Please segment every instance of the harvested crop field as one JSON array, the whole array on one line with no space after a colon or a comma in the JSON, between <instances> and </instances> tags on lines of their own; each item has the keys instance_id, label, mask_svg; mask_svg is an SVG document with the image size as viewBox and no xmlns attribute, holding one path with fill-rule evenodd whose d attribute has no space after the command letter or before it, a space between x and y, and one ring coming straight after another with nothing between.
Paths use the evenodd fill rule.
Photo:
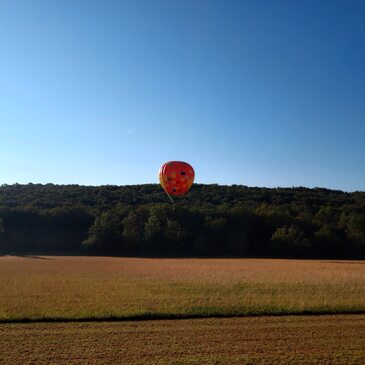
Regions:
<instances>
[{"instance_id":1,"label":"harvested crop field","mask_svg":"<svg viewBox=\"0 0 365 365\"><path fill-rule=\"evenodd\" d=\"M28 257L2 256L0 260L0 322L29 320L126 319L227 316L314 313L365 313L365 261L295 260L247 259L154 259L91 257Z\"/></svg>"},{"instance_id":2,"label":"harvested crop field","mask_svg":"<svg viewBox=\"0 0 365 365\"><path fill-rule=\"evenodd\" d=\"M365 315L324 315L318 316L249 317L243 318L176 320L113 322L0 324L0 363L15 364L116 364L261 364L365 364Z\"/></svg>"}]
</instances>

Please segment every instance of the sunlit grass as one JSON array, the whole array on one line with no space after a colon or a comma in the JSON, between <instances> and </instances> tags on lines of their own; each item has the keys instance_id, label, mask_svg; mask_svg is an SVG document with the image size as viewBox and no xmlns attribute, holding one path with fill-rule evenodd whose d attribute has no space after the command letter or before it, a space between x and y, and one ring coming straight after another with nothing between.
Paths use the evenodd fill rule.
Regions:
<instances>
[{"instance_id":1,"label":"sunlit grass","mask_svg":"<svg viewBox=\"0 0 365 365\"><path fill-rule=\"evenodd\" d=\"M44 258L0 257L0 320L11 320L53 318L79 319L86 318L156 318L186 316L218 316L268 314L357 312L365 311L365 262L343 261L270 260L260 259L145 259L90 257L48 257Z\"/></svg>"}]
</instances>

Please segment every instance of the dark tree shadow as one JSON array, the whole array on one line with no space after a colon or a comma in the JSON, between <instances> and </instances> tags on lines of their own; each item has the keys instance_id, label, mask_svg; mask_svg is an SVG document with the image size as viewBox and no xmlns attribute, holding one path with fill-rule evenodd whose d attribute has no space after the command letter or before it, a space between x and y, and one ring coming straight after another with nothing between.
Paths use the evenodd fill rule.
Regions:
<instances>
[{"instance_id":1,"label":"dark tree shadow","mask_svg":"<svg viewBox=\"0 0 365 365\"><path fill-rule=\"evenodd\" d=\"M49 260L55 260L55 258L48 257L35 255L21 255L17 254L19 255L12 255L15 256L25 258L32 259Z\"/></svg>"},{"instance_id":2,"label":"dark tree shadow","mask_svg":"<svg viewBox=\"0 0 365 365\"><path fill-rule=\"evenodd\" d=\"M329 261L328 263L344 264L365 264L365 261L351 260L347 260L349 261Z\"/></svg>"}]
</instances>

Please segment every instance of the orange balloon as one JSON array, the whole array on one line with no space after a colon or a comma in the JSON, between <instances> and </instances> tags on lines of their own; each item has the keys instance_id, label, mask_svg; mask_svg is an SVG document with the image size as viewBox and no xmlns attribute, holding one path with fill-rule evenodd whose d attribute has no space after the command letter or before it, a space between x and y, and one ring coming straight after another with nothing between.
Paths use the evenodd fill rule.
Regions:
<instances>
[{"instance_id":1,"label":"orange balloon","mask_svg":"<svg viewBox=\"0 0 365 365\"><path fill-rule=\"evenodd\" d=\"M159 179L161 184L165 191L169 195L176 196L180 196L186 194L189 190L193 183L195 175L194 170L191 165L185 162L177 161L171 161L162 165L159 170Z\"/></svg>"}]
</instances>

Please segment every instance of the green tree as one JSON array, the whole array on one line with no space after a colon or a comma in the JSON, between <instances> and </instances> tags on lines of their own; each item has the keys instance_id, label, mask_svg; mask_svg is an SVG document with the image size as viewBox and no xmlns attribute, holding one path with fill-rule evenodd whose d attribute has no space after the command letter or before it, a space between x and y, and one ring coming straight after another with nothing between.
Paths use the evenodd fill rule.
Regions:
<instances>
[{"instance_id":1,"label":"green tree","mask_svg":"<svg viewBox=\"0 0 365 365\"><path fill-rule=\"evenodd\" d=\"M183 228L181 224L174 220L168 218L167 220L167 224L165 230L165 236L167 240L173 243L180 242L184 240L185 237L186 239L187 234L186 230Z\"/></svg>"},{"instance_id":2,"label":"green tree","mask_svg":"<svg viewBox=\"0 0 365 365\"><path fill-rule=\"evenodd\" d=\"M143 209L136 209L131 211L127 217L123 219L122 223L123 225L123 236L128 243L133 246L134 245L141 242L144 238L144 233L145 223L148 219L146 215L147 211Z\"/></svg>"},{"instance_id":3,"label":"green tree","mask_svg":"<svg viewBox=\"0 0 365 365\"><path fill-rule=\"evenodd\" d=\"M365 214L356 213L351 215L348 221L346 233L351 243L350 252L349 254L354 257L361 257L361 258L365 257Z\"/></svg>"},{"instance_id":4,"label":"green tree","mask_svg":"<svg viewBox=\"0 0 365 365\"><path fill-rule=\"evenodd\" d=\"M95 248L99 251L101 249L105 251L119 252L123 251L122 242L123 244L123 238L121 232L122 226L120 218L118 215L111 211L102 212L100 216L96 217L93 225L89 229L89 235L87 239L82 242L86 247Z\"/></svg>"},{"instance_id":5,"label":"green tree","mask_svg":"<svg viewBox=\"0 0 365 365\"><path fill-rule=\"evenodd\" d=\"M326 224L321 226L318 230L314 232L313 239L313 254L318 257L339 257L342 252L342 243L343 245L342 239L338 232L332 224Z\"/></svg>"},{"instance_id":6,"label":"green tree","mask_svg":"<svg viewBox=\"0 0 365 365\"><path fill-rule=\"evenodd\" d=\"M310 247L310 241L306 237L303 231L301 231L299 227L293 225L289 227L285 226L277 229L272 236L270 245L271 251L274 255L293 256L301 256L307 254Z\"/></svg>"},{"instance_id":7,"label":"green tree","mask_svg":"<svg viewBox=\"0 0 365 365\"><path fill-rule=\"evenodd\" d=\"M316 214L314 220L321 225L334 226L335 226L337 220L338 220L337 216L337 212L333 207L329 206L322 206Z\"/></svg>"},{"instance_id":8,"label":"green tree","mask_svg":"<svg viewBox=\"0 0 365 365\"><path fill-rule=\"evenodd\" d=\"M161 222L157 216L153 214L151 214L144 226L144 234L146 239L149 240L154 240L160 237L162 232L162 226Z\"/></svg>"}]
</instances>

